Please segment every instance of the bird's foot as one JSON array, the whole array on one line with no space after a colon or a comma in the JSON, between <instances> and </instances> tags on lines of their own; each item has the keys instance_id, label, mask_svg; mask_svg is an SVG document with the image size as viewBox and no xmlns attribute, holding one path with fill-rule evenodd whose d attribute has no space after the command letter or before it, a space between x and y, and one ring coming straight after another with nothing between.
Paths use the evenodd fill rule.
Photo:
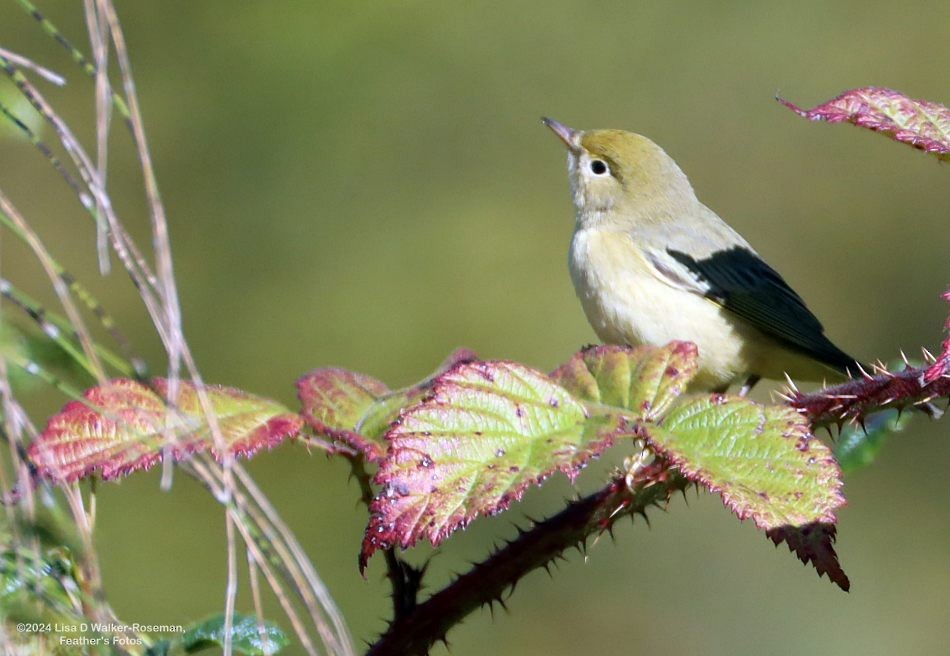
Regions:
<instances>
[{"instance_id":1,"label":"bird's foot","mask_svg":"<svg viewBox=\"0 0 950 656\"><path fill-rule=\"evenodd\" d=\"M644 440L635 440L634 445L639 451L633 455L624 459L623 466L625 484L630 491L634 491L637 486L638 473L653 463L656 457L654 451L648 446Z\"/></svg>"},{"instance_id":2,"label":"bird's foot","mask_svg":"<svg viewBox=\"0 0 950 656\"><path fill-rule=\"evenodd\" d=\"M757 375L750 375L740 389L739 394L740 397L745 397L752 389L761 379L761 377Z\"/></svg>"}]
</instances>

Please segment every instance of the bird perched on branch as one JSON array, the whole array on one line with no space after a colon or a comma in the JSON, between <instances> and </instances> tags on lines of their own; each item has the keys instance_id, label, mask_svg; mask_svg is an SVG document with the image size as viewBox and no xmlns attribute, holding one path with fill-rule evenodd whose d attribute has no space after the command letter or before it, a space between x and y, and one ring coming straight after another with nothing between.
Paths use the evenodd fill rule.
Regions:
<instances>
[{"instance_id":1,"label":"bird perched on branch","mask_svg":"<svg viewBox=\"0 0 950 656\"><path fill-rule=\"evenodd\" d=\"M686 175L666 152L646 137L620 130L577 131L547 117L542 120L567 146L570 186L577 217L569 255L571 277L588 319L598 336L606 343L661 345L675 339L692 341L698 346L700 370L695 385L704 389L725 390L731 383L743 381L743 395L761 378L808 380L836 379L857 367L855 359L838 348L825 335L821 323L779 274L759 257L746 240L698 200Z\"/></svg>"}]
</instances>

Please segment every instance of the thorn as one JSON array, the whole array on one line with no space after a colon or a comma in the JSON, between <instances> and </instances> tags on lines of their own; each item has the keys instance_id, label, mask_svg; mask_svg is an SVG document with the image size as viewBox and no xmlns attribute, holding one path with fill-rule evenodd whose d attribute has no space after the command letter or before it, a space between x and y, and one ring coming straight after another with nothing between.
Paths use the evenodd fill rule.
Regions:
<instances>
[{"instance_id":1,"label":"thorn","mask_svg":"<svg viewBox=\"0 0 950 656\"><path fill-rule=\"evenodd\" d=\"M909 360L906 355L902 348L901 350L900 348L900 356L904 363L907 369L911 367Z\"/></svg>"},{"instance_id":2,"label":"thorn","mask_svg":"<svg viewBox=\"0 0 950 656\"><path fill-rule=\"evenodd\" d=\"M930 364L935 364L937 359L927 348L921 347L924 359Z\"/></svg>"},{"instance_id":3,"label":"thorn","mask_svg":"<svg viewBox=\"0 0 950 656\"><path fill-rule=\"evenodd\" d=\"M618 513L619 513L625 509L625 505L621 504L616 509L612 511L610 515L608 516L607 521L612 521Z\"/></svg>"},{"instance_id":4,"label":"thorn","mask_svg":"<svg viewBox=\"0 0 950 656\"><path fill-rule=\"evenodd\" d=\"M591 547L592 549L597 546L599 542L602 535L602 533L598 533L594 538ZM586 554L584 559L586 563L588 559L588 557Z\"/></svg>"},{"instance_id":5,"label":"thorn","mask_svg":"<svg viewBox=\"0 0 950 656\"><path fill-rule=\"evenodd\" d=\"M855 362L855 365L859 371L860 371L864 378L868 380L872 379L872 377L863 367L860 362Z\"/></svg>"},{"instance_id":6,"label":"thorn","mask_svg":"<svg viewBox=\"0 0 950 656\"><path fill-rule=\"evenodd\" d=\"M787 372L785 372L786 381L793 393L798 394L799 390L794 382Z\"/></svg>"},{"instance_id":7,"label":"thorn","mask_svg":"<svg viewBox=\"0 0 950 656\"><path fill-rule=\"evenodd\" d=\"M649 516L646 514L645 509L638 510L638 514L642 516L648 527L648 529L652 529L652 525Z\"/></svg>"}]
</instances>

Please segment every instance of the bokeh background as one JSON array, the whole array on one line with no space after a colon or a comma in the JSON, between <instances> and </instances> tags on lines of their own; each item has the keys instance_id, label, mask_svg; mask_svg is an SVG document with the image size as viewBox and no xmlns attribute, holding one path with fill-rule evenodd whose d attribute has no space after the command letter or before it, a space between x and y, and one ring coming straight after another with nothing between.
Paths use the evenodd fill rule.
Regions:
<instances>
[{"instance_id":1,"label":"bokeh background","mask_svg":"<svg viewBox=\"0 0 950 656\"><path fill-rule=\"evenodd\" d=\"M701 198L731 222L808 300L836 342L866 360L939 347L947 306L938 298L950 279L950 171L930 157L856 128L807 123L773 101L776 92L807 107L854 87L875 83L944 103L950 101L947 2L627 2L461 3L354 1L233 3L225 0L137 2L119 2L169 219L188 338L205 378L294 403L293 379L316 366L341 365L402 385L424 376L455 346L469 346L486 358L514 358L547 371L594 338L575 299L565 265L572 223L562 146L538 121L543 113L576 127L620 127L644 133L663 145L690 176ZM726 512L717 497L691 495L652 515L652 528L626 523L583 557L573 552L552 577L536 572L520 584L505 613L478 612L449 634L452 654L652 653L657 654L945 654L950 597L947 423L917 422L888 444L874 466L848 476L837 552L854 585L847 595ZM182 623L223 609L226 569L223 513L199 486L180 474L170 494L159 491L157 471L101 487L97 535L109 600L128 622ZM344 467L291 444L258 457L249 467L302 542L360 640L373 640L390 612L380 561L361 580L355 559L366 516ZM94 288L156 370L164 357L135 292L122 272L97 278L92 225L29 145L5 133L0 142L0 182L60 258ZM92 87L12 1L0 3L0 43L68 75L69 86L48 93L92 148ZM564 480L553 480L503 517L480 521L446 543L430 566L433 588L483 555L524 516L551 513L574 491ZM146 216L134 156L120 128L113 139L111 189L125 223L148 245ZM48 286L27 252L4 237L2 273L47 300ZM87 51L80 3L46 2L40 7ZM35 402L39 413L55 411L63 398L42 393ZM600 480L595 471L577 484L588 491ZM245 584L238 606L252 609Z\"/></svg>"}]
</instances>

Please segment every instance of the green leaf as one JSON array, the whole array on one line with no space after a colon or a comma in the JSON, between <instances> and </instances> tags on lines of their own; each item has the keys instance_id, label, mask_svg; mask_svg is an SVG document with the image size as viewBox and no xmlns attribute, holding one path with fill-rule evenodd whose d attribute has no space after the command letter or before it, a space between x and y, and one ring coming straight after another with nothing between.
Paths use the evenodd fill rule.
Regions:
<instances>
[{"instance_id":1,"label":"green leaf","mask_svg":"<svg viewBox=\"0 0 950 656\"><path fill-rule=\"evenodd\" d=\"M33 107L27 98L18 90L14 84L5 77L0 82L0 141L7 139L24 141L41 134L45 126L43 118Z\"/></svg>"},{"instance_id":2,"label":"green leaf","mask_svg":"<svg viewBox=\"0 0 950 656\"><path fill-rule=\"evenodd\" d=\"M584 406L544 374L512 361L464 363L436 378L430 394L422 402L404 411L387 436L391 448L374 481L383 488L371 505L371 516L361 552L362 567L377 549L398 545L405 549L424 537L436 544L477 517L503 511L530 486L540 482L557 470L573 478L587 461L607 448L618 435L632 430L619 415L609 413L589 418Z\"/></svg>"},{"instance_id":3,"label":"green leaf","mask_svg":"<svg viewBox=\"0 0 950 656\"><path fill-rule=\"evenodd\" d=\"M168 385L166 379L154 379L152 388L128 379L117 379L86 391L83 401L69 402L60 413L51 418L45 430L29 448L28 455L40 474L55 482L74 481L97 472L106 480L123 476L135 470L149 468L162 458L168 433L175 438L169 452L176 460L209 448L218 458L226 454L249 457L262 448L275 446L285 439L296 436L302 425L302 419L278 403L232 388L211 385L204 388L219 426L223 443L219 449L200 404L197 387L182 380L173 408L167 401Z\"/></svg>"},{"instance_id":4,"label":"green leaf","mask_svg":"<svg viewBox=\"0 0 950 656\"><path fill-rule=\"evenodd\" d=\"M277 625L269 621L258 622L256 616L248 616L234 613L231 630L231 642L234 652L251 656L269 656L278 653L289 644L288 637ZM180 653L194 653L213 647L223 647L225 643L225 617L222 613L191 626L179 637L163 640L157 643L147 652L148 656L162 656Z\"/></svg>"},{"instance_id":5,"label":"green leaf","mask_svg":"<svg viewBox=\"0 0 950 656\"><path fill-rule=\"evenodd\" d=\"M58 344L47 336L6 320L0 320L0 356L13 363L34 365L46 371L54 372L57 377L79 382L80 385L89 385L91 379L77 362ZM17 391L30 392L44 387L40 378L28 372L21 366L9 367L9 375L11 383Z\"/></svg>"},{"instance_id":6,"label":"green leaf","mask_svg":"<svg viewBox=\"0 0 950 656\"><path fill-rule=\"evenodd\" d=\"M36 608L41 609L41 616L47 618L82 617L67 589L80 590L73 577L74 565L69 551L63 548L51 549L43 553L37 553L25 548L0 552L0 609L4 609L4 614L9 614L11 606L27 601L37 602Z\"/></svg>"},{"instance_id":7,"label":"green leaf","mask_svg":"<svg viewBox=\"0 0 950 656\"><path fill-rule=\"evenodd\" d=\"M843 504L841 472L828 447L812 436L806 420L797 412L784 406L765 406L740 397L713 395L688 399L673 409L662 421L660 427L648 427L648 438L651 444L687 477L720 494L725 504L741 519L751 518L760 529L770 529L786 526L802 526L816 522L834 524L835 509Z\"/></svg>"},{"instance_id":8,"label":"green leaf","mask_svg":"<svg viewBox=\"0 0 950 656\"><path fill-rule=\"evenodd\" d=\"M0 615L4 623L3 629L13 645L19 648L16 653L47 653L61 645L61 639L77 637L76 629L88 621L83 609L92 607L96 602L87 596L80 574L68 549L54 548L41 552L22 547L0 552ZM18 627L19 624L41 625L35 629ZM91 631L82 635L96 637L100 635Z\"/></svg>"},{"instance_id":9,"label":"green leaf","mask_svg":"<svg viewBox=\"0 0 950 656\"><path fill-rule=\"evenodd\" d=\"M890 434L902 431L909 420L896 410L887 410L868 417L863 424L849 424L842 428L834 446L834 453L837 460L844 472L851 472L867 466L872 463L883 446Z\"/></svg>"},{"instance_id":10,"label":"green leaf","mask_svg":"<svg viewBox=\"0 0 950 656\"><path fill-rule=\"evenodd\" d=\"M624 346L604 345L586 348L552 373L552 379L582 400L634 411L636 418L653 421L662 415L683 392L698 370L698 351L692 343L674 341L663 347L642 346L634 348Z\"/></svg>"}]
</instances>

